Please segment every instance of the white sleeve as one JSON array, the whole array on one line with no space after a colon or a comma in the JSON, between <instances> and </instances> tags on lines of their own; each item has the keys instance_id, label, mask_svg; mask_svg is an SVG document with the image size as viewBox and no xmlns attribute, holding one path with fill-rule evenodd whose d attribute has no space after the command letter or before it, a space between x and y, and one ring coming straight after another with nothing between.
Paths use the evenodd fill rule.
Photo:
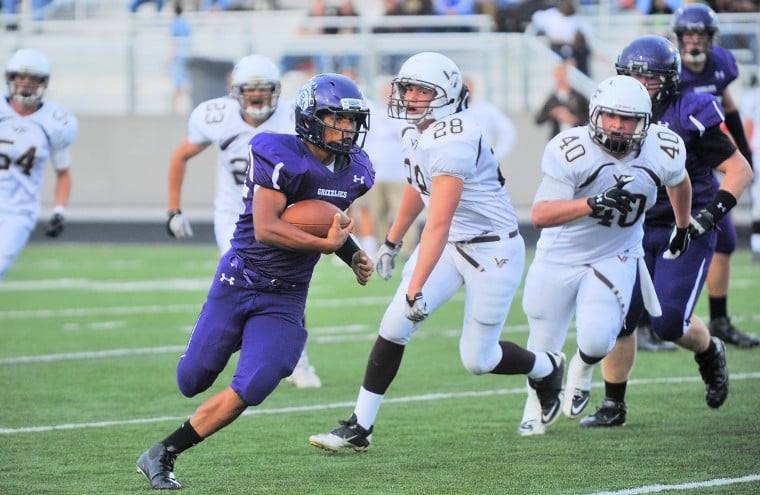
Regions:
<instances>
[{"instance_id":1,"label":"white sleeve","mask_svg":"<svg viewBox=\"0 0 760 495\"><path fill-rule=\"evenodd\" d=\"M573 199L575 194L575 188L567 183L558 180L550 176L544 175L539 185L534 198L534 204L540 201L554 200Z\"/></svg>"}]
</instances>

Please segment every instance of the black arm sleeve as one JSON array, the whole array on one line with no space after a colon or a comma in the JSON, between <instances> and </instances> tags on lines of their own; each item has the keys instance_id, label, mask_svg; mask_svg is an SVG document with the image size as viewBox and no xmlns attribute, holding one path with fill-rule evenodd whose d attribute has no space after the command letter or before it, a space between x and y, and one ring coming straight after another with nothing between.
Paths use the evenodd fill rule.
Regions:
<instances>
[{"instance_id":1,"label":"black arm sleeve","mask_svg":"<svg viewBox=\"0 0 760 495\"><path fill-rule=\"evenodd\" d=\"M708 128L698 141L693 152L699 156L701 163L712 168L716 168L736 152L736 148L729 137L721 130L719 126Z\"/></svg>"},{"instance_id":2,"label":"black arm sleeve","mask_svg":"<svg viewBox=\"0 0 760 495\"><path fill-rule=\"evenodd\" d=\"M752 167L752 154L745 134L740 115L738 111L733 111L725 114L725 123L727 128L734 140L736 146L745 158L750 164Z\"/></svg>"}]
</instances>

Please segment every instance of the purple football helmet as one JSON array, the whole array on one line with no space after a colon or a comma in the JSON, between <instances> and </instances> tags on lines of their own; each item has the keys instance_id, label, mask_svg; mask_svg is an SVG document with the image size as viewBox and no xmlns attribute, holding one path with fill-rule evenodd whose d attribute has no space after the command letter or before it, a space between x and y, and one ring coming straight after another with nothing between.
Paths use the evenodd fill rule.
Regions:
<instances>
[{"instance_id":1,"label":"purple football helmet","mask_svg":"<svg viewBox=\"0 0 760 495\"><path fill-rule=\"evenodd\" d=\"M684 56L687 62L704 63L712 47L715 35L719 29L719 22L715 13L710 7L702 4L691 4L686 6L679 8L674 15L672 26L672 30L676 35L680 49ZM705 35L705 38L697 42L697 46L693 46L688 51L683 38L685 34L690 34Z\"/></svg>"},{"instance_id":2,"label":"purple football helmet","mask_svg":"<svg viewBox=\"0 0 760 495\"><path fill-rule=\"evenodd\" d=\"M354 81L340 74L328 73L314 76L304 84L297 95L295 111L295 133L305 140L321 148L338 153L356 154L362 150L369 126L369 109L362 93ZM355 122L354 131L338 128L325 122L323 117L333 114L334 122L338 118L351 118ZM338 141L325 141L325 128L340 130L342 138Z\"/></svg>"},{"instance_id":3,"label":"purple football helmet","mask_svg":"<svg viewBox=\"0 0 760 495\"><path fill-rule=\"evenodd\" d=\"M676 92L680 80L681 66L681 61L679 53L675 46L666 38L655 35L638 36L622 50L616 63L616 70L619 75L641 76L659 79L657 83L647 83L647 89L658 89L652 99L653 108L656 108Z\"/></svg>"}]
</instances>

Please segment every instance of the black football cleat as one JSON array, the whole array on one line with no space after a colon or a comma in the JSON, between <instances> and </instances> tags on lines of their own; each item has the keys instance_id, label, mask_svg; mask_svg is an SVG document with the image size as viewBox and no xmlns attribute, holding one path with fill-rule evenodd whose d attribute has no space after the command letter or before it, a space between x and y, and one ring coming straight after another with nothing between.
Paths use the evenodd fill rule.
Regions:
<instances>
[{"instance_id":1,"label":"black football cleat","mask_svg":"<svg viewBox=\"0 0 760 495\"><path fill-rule=\"evenodd\" d=\"M726 343L734 345L739 348L750 348L760 345L760 339L753 335L742 332L733 325L729 317L725 316L711 319L708 325L711 335L719 338Z\"/></svg>"},{"instance_id":2,"label":"black football cleat","mask_svg":"<svg viewBox=\"0 0 760 495\"><path fill-rule=\"evenodd\" d=\"M172 490L181 489L182 485L176 480L173 472L175 460L178 454L174 452L170 452L163 443L159 442L152 446L149 450L142 454L137 461L137 472L143 474L150 481L152 489L159 489Z\"/></svg>"},{"instance_id":3,"label":"black football cleat","mask_svg":"<svg viewBox=\"0 0 760 495\"><path fill-rule=\"evenodd\" d=\"M587 427L608 427L621 426L625 425L626 419L627 407L624 401L616 401L605 397L600 408L592 415L583 418L580 422L580 426Z\"/></svg>"},{"instance_id":4,"label":"black football cleat","mask_svg":"<svg viewBox=\"0 0 760 495\"><path fill-rule=\"evenodd\" d=\"M359 425L355 414L353 414L349 420L343 420L339 421L339 427L327 433L312 435L309 439L310 444L316 447L333 452L336 452L342 448L350 448L357 452L364 452L369 449L371 442L373 427L366 429Z\"/></svg>"},{"instance_id":5,"label":"black football cleat","mask_svg":"<svg viewBox=\"0 0 760 495\"><path fill-rule=\"evenodd\" d=\"M698 364L700 373L705 384L706 393L705 398L708 406L712 408L719 408L725 401L728 395L729 389L729 377L727 367L725 345L718 337L710 337L715 345L715 352L709 356L697 355L693 356Z\"/></svg>"},{"instance_id":6,"label":"black football cleat","mask_svg":"<svg viewBox=\"0 0 760 495\"><path fill-rule=\"evenodd\" d=\"M541 378L528 378L528 385L535 390L542 410L541 421L544 425L550 425L557 419L562 408L562 387L564 372L565 361L566 359L564 353L558 353L546 352L553 366L553 371L545 377Z\"/></svg>"}]
</instances>

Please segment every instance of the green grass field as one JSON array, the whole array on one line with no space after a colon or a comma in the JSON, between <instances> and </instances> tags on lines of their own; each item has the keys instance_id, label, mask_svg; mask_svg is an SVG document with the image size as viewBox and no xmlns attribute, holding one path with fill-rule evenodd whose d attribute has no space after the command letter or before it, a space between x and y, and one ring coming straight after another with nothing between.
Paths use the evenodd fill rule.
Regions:
<instances>
[{"instance_id":1,"label":"green grass field","mask_svg":"<svg viewBox=\"0 0 760 495\"><path fill-rule=\"evenodd\" d=\"M175 470L187 493L198 494L603 494L677 493L750 495L760 493L760 349L727 351L732 384L729 399L720 410L708 409L694 359L685 351L639 354L628 392L628 425L608 430L581 430L577 422L561 418L544 436L521 438L516 433L524 402L524 377L470 376L459 363L458 340L463 298L457 297L431 318L410 343L401 371L386 397L369 452L331 454L309 446L308 435L332 429L351 412L379 320L398 280L373 279L367 287L358 286L346 266L335 266L329 258L318 265L309 302L310 356L325 385L320 390L299 390L284 382L266 402L179 458ZM175 429L205 398L228 383L233 365L206 394L187 400L176 389L174 370L216 267L215 248L184 245L129 246L43 243L28 246L0 286L0 494L150 494L148 482L135 472L134 461L146 448ZM760 264L751 264L747 251L734 256L730 306L736 325L760 335ZM521 344L527 340L527 327L519 293L503 335ZM597 368L589 413L600 403L603 385ZM575 352L572 331L564 352ZM707 316L704 299L696 314Z\"/></svg>"}]
</instances>

